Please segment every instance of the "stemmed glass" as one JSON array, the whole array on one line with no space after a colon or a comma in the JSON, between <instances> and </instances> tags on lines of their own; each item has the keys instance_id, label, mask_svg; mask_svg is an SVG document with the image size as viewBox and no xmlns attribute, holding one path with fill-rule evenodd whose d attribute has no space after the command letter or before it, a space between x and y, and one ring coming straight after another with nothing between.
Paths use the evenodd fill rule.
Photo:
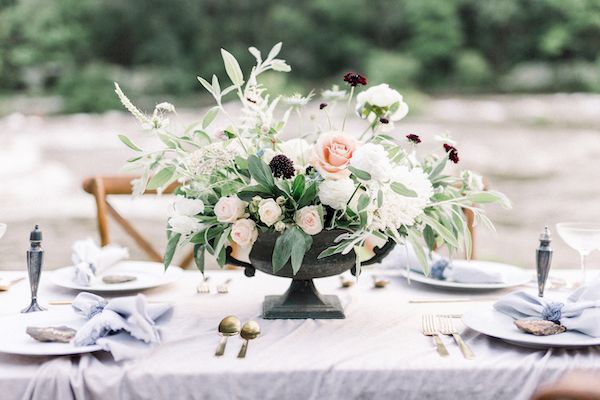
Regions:
<instances>
[{"instance_id":1,"label":"stemmed glass","mask_svg":"<svg viewBox=\"0 0 600 400\"><path fill-rule=\"evenodd\" d=\"M0 223L0 238L2 238L6 231L7 227L8 226L4 223Z\"/></svg>"},{"instance_id":2,"label":"stemmed glass","mask_svg":"<svg viewBox=\"0 0 600 400\"><path fill-rule=\"evenodd\" d=\"M572 248L579 252L581 265L581 277L582 275L581 285L586 285L586 270L585 261L587 256L596 249L600 249L600 223L574 222L566 222L564 223L558 223L556 226L558 232L562 239Z\"/></svg>"}]
</instances>

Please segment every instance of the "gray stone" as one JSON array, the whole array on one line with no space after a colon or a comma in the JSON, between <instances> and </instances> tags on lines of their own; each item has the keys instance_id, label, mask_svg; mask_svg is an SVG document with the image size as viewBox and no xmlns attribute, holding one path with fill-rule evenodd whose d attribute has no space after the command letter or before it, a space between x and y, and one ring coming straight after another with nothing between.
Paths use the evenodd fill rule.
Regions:
<instances>
[{"instance_id":1,"label":"gray stone","mask_svg":"<svg viewBox=\"0 0 600 400\"><path fill-rule=\"evenodd\" d=\"M563 333L567 330L564 326L555 323L551 321L543 320L516 320L514 322L517 327L524 332L532 334L538 336L546 336Z\"/></svg>"},{"instance_id":2,"label":"gray stone","mask_svg":"<svg viewBox=\"0 0 600 400\"><path fill-rule=\"evenodd\" d=\"M103 282L107 284L116 284L129 282L133 281L137 279L135 276L125 275L107 275L102 278Z\"/></svg>"},{"instance_id":3,"label":"gray stone","mask_svg":"<svg viewBox=\"0 0 600 400\"><path fill-rule=\"evenodd\" d=\"M26 333L36 340L43 342L54 342L67 343L71 341L75 336L77 331L73 329L66 326L61 326L57 327L26 327Z\"/></svg>"}]
</instances>

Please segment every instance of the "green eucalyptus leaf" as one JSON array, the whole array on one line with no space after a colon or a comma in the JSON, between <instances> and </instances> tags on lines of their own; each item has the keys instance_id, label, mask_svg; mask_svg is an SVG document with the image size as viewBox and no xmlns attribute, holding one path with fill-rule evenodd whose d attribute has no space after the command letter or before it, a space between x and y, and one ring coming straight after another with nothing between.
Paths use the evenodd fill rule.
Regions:
<instances>
[{"instance_id":1,"label":"green eucalyptus leaf","mask_svg":"<svg viewBox=\"0 0 600 400\"><path fill-rule=\"evenodd\" d=\"M310 249L313 240L311 236L304 233L299 227L294 227L289 230L292 231L291 238L293 245L291 253L291 263L294 276L299 270L300 270L305 253Z\"/></svg>"},{"instance_id":2,"label":"green eucalyptus leaf","mask_svg":"<svg viewBox=\"0 0 600 400\"><path fill-rule=\"evenodd\" d=\"M420 242L418 236L414 231L409 229L407 232L408 234L408 239L412 246L414 250L418 260L421 265L424 273L427 277L429 274L429 266L426 255Z\"/></svg>"},{"instance_id":3,"label":"green eucalyptus leaf","mask_svg":"<svg viewBox=\"0 0 600 400\"><path fill-rule=\"evenodd\" d=\"M403 196L410 197L417 197L417 193L414 191L410 189L403 184L398 182L394 182L390 184L393 191Z\"/></svg>"},{"instance_id":4,"label":"green eucalyptus leaf","mask_svg":"<svg viewBox=\"0 0 600 400\"><path fill-rule=\"evenodd\" d=\"M263 161L255 155L250 155L248 158L248 167L251 175L258 183L267 188L271 189L275 189L275 183L273 175L271 170L269 166Z\"/></svg>"},{"instance_id":5,"label":"green eucalyptus leaf","mask_svg":"<svg viewBox=\"0 0 600 400\"><path fill-rule=\"evenodd\" d=\"M294 179L292 186L292 195L295 200L298 201L301 197L304 192L305 186L305 176L303 175L297 175Z\"/></svg>"},{"instance_id":6,"label":"green eucalyptus leaf","mask_svg":"<svg viewBox=\"0 0 600 400\"><path fill-rule=\"evenodd\" d=\"M199 244L195 244L197 245L194 245L194 260L197 268L204 274L205 264L205 250L203 246Z\"/></svg>"},{"instance_id":7,"label":"green eucalyptus leaf","mask_svg":"<svg viewBox=\"0 0 600 400\"><path fill-rule=\"evenodd\" d=\"M227 74L232 82L235 86L240 87L244 82L243 74L239 65L239 64L233 55L227 51L221 48L221 53L224 63Z\"/></svg>"},{"instance_id":8,"label":"green eucalyptus leaf","mask_svg":"<svg viewBox=\"0 0 600 400\"><path fill-rule=\"evenodd\" d=\"M171 263L181 236L182 235L178 233L176 234L172 234L168 241L163 261L165 269L168 268Z\"/></svg>"},{"instance_id":9,"label":"green eucalyptus leaf","mask_svg":"<svg viewBox=\"0 0 600 400\"><path fill-rule=\"evenodd\" d=\"M152 177L148 183L147 188L149 190L153 190L158 188L164 185L171 180L175 172L175 167L171 166L170 167L166 167L162 169L156 174Z\"/></svg>"},{"instance_id":10,"label":"green eucalyptus leaf","mask_svg":"<svg viewBox=\"0 0 600 400\"><path fill-rule=\"evenodd\" d=\"M143 151L131 141L127 136L123 135L118 135L118 138L126 145L131 149L135 151L141 151L139 152Z\"/></svg>"},{"instance_id":11,"label":"green eucalyptus leaf","mask_svg":"<svg viewBox=\"0 0 600 400\"><path fill-rule=\"evenodd\" d=\"M273 271L274 273L282 269L288 261L290 259L294 242L292 237L294 229L286 229L277 239L274 248L272 258Z\"/></svg>"},{"instance_id":12,"label":"green eucalyptus leaf","mask_svg":"<svg viewBox=\"0 0 600 400\"><path fill-rule=\"evenodd\" d=\"M298 201L298 203L297 207L300 208L304 207L313 203L317 195L317 186L316 182L312 182L306 189Z\"/></svg>"},{"instance_id":13,"label":"green eucalyptus leaf","mask_svg":"<svg viewBox=\"0 0 600 400\"><path fill-rule=\"evenodd\" d=\"M358 179L366 181L371 179L371 175L367 172L363 170L350 166L347 168L353 173L354 177L355 175Z\"/></svg>"},{"instance_id":14,"label":"green eucalyptus leaf","mask_svg":"<svg viewBox=\"0 0 600 400\"><path fill-rule=\"evenodd\" d=\"M505 208L510 208L511 206L510 200L503 194L499 192L495 191L483 191L479 192L475 192L469 193L466 196L469 200L475 203L481 204L490 203L499 203Z\"/></svg>"},{"instance_id":15,"label":"green eucalyptus leaf","mask_svg":"<svg viewBox=\"0 0 600 400\"><path fill-rule=\"evenodd\" d=\"M434 218L423 213L421 217L426 224L432 227L433 230L450 246L457 248L459 247L458 241L454 234L447 228L442 224Z\"/></svg>"},{"instance_id":16,"label":"green eucalyptus leaf","mask_svg":"<svg viewBox=\"0 0 600 400\"><path fill-rule=\"evenodd\" d=\"M202 121L202 128L205 129L212 123L218 114L219 111L219 107L213 107L207 112Z\"/></svg>"}]
</instances>

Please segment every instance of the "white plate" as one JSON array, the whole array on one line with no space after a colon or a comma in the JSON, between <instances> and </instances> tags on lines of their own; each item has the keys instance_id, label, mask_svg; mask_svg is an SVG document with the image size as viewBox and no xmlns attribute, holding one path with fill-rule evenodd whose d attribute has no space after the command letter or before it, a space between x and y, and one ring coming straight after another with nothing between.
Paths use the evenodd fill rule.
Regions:
<instances>
[{"instance_id":1,"label":"white plate","mask_svg":"<svg viewBox=\"0 0 600 400\"><path fill-rule=\"evenodd\" d=\"M533 278L533 272L528 271L512 265L486 261L472 260L453 260L453 264L472 264L486 270L502 272L506 278L506 282L502 283L462 283L444 280L434 279L414 271L403 269L398 269L399 274L404 277L414 281L436 287L456 289L479 290L493 290L509 288L523 285L529 283Z\"/></svg>"},{"instance_id":2,"label":"white plate","mask_svg":"<svg viewBox=\"0 0 600 400\"><path fill-rule=\"evenodd\" d=\"M530 348L543 349L552 347L569 348L583 347L600 345L600 338L594 338L575 331L568 331L561 334L546 336L537 336L520 331L514 324L514 319L507 315L495 310L491 304L485 304L472 309L463 315L463 320L464 324L471 329L489 336L495 337L511 344Z\"/></svg>"},{"instance_id":3,"label":"white plate","mask_svg":"<svg viewBox=\"0 0 600 400\"><path fill-rule=\"evenodd\" d=\"M58 269L52 272L50 280L54 284L61 287L82 291L99 292L126 292L139 291L174 283L182 272L181 268L174 266L170 266L165 272L163 264L155 262L135 261L123 261L107 270L103 275L110 275L114 274L135 276L137 279L129 282L114 284L107 284L98 279L89 286L83 286L73 281L74 267L66 267Z\"/></svg>"},{"instance_id":4,"label":"white plate","mask_svg":"<svg viewBox=\"0 0 600 400\"><path fill-rule=\"evenodd\" d=\"M37 341L29 336L25 331L28 326L42 327L49 326L66 326L78 330L86 321L86 319L76 314L70 310L54 310L5 316L0 318L0 352L3 353L38 356L65 355L86 353L101 350L98 345L82 346L78 347L71 343L54 343L56 342L45 343Z\"/></svg>"}]
</instances>

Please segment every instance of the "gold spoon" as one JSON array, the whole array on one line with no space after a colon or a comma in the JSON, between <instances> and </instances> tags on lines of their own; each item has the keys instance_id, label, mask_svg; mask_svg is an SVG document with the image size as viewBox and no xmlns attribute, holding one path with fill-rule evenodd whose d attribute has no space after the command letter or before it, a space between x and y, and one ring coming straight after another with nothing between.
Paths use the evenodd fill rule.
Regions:
<instances>
[{"instance_id":1,"label":"gold spoon","mask_svg":"<svg viewBox=\"0 0 600 400\"><path fill-rule=\"evenodd\" d=\"M228 336L234 336L240 333L241 326L241 322L237 317L233 316L226 316L220 323L218 327L219 334L222 336L219 343L216 351L214 356L221 356L224 354Z\"/></svg>"},{"instance_id":2,"label":"gold spoon","mask_svg":"<svg viewBox=\"0 0 600 400\"><path fill-rule=\"evenodd\" d=\"M375 276L373 276L374 289L375 288L384 288L391 282L387 279L379 279Z\"/></svg>"},{"instance_id":3,"label":"gold spoon","mask_svg":"<svg viewBox=\"0 0 600 400\"><path fill-rule=\"evenodd\" d=\"M354 281L350 279L346 279L346 278L340 275L341 287L344 288L348 288L354 285Z\"/></svg>"},{"instance_id":4,"label":"gold spoon","mask_svg":"<svg viewBox=\"0 0 600 400\"><path fill-rule=\"evenodd\" d=\"M248 346L249 340L255 339L260 333L260 328L259 324L255 321L251 321L245 322L241 330L240 336L245 340L241 347L237 357L240 358L245 358Z\"/></svg>"}]
</instances>

